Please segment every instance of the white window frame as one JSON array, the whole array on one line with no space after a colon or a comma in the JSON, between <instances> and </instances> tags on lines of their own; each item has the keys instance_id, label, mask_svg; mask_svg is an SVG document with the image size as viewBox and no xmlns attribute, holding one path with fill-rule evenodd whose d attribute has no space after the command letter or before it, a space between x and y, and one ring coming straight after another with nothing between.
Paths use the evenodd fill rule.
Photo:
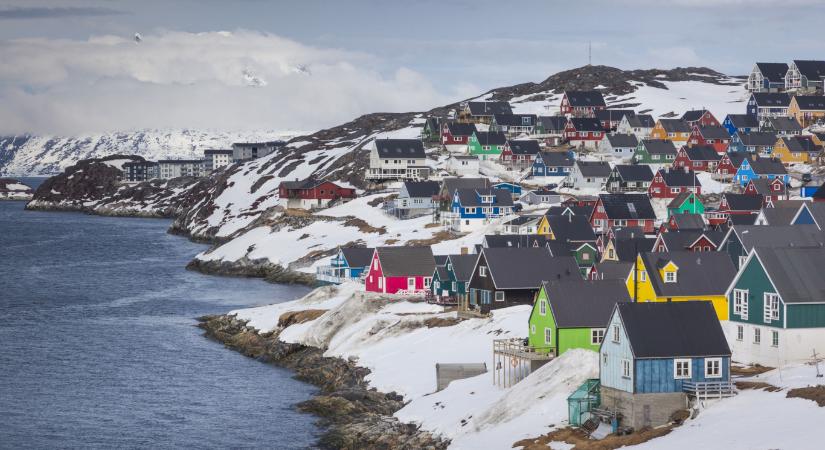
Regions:
<instances>
[{"instance_id":1,"label":"white window frame","mask_svg":"<svg viewBox=\"0 0 825 450\"><path fill-rule=\"evenodd\" d=\"M779 321L779 294L766 292L763 295L763 302L764 306L763 317L765 323L769 323L772 321Z\"/></svg>"},{"instance_id":2,"label":"white window frame","mask_svg":"<svg viewBox=\"0 0 825 450\"><path fill-rule=\"evenodd\" d=\"M777 330L772 330L771 333L771 346L777 348L779 347L779 331Z\"/></svg>"},{"instance_id":3,"label":"white window frame","mask_svg":"<svg viewBox=\"0 0 825 450\"><path fill-rule=\"evenodd\" d=\"M647 280L647 274L645 270L641 270L643 271L640 271L640 275L639 277L641 282L646 282Z\"/></svg>"},{"instance_id":4,"label":"white window frame","mask_svg":"<svg viewBox=\"0 0 825 450\"><path fill-rule=\"evenodd\" d=\"M622 377L625 378L632 379L632 365L630 360L628 359L622 359Z\"/></svg>"},{"instance_id":5,"label":"white window frame","mask_svg":"<svg viewBox=\"0 0 825 450\"><path fill-rule=\"evenodd\" d=\"M539 300L539 303L540 315L545 316L546 314L546 308L547 306L545 301L543 300Z\"/></svg>"},{"instance_id":6,"label":"white window frame","mask_svg":"<svg viewBox=\"0 0 825 450\"><path fill-rule=\"evenodd\" d=\"M748 320L748 304L749 290L745 289L734 289L734 306L733 310L735 314L739 315L743 320Z\"/></svg>"},{"instance_id":7,"label":"white window frame","mask_svg":"<svg viewBox=\"0 0 825 450\"><path fill-rule=\"evenodd\" d=\"M668 271L664 272L665 277L664 282L667 283L676 283L677 281L677 276L676 272L672 271Z\"/></svg>"},{"instance_id":8,"label":"white window frame","mask_svg":"<svg viewBox=\"0 0 825 450\"><path fill-rule=\"evenodd\" d=\"M591 331L591 345L599 345L603 342L605 333L605 329L601 328L592 328Z\"/></svg>"},{"instance_id":9,"label":"white window frame","mask_svg":"<svg viewBox=\"0 0 825 450\"><path fill-rule=\"evenodd\" d=\"M612 340L612 342L616 343L620 343L620 339L621 335L619 326L617 325L613 325Z\"/></svg>"},{"instance_id":10,"label":"white window frame","mask_svg":"<svg viewBox=\"0 0 825 450\"><path fill-rule=\"evenodd\" d=\"M756 345L761 345L761 329L757 327L755 329L754 327L753 343Z\"/></svg>"},{"instance_id":11,"label":"white window frame","mask_svg":"<svg viewBox=\"0 0 825 450\"><path fill-rule=\"evenodd\" d=\"M722 358L705 358L705 379L722 378Z\"/></svg>"},{"instance_id":12,"label":"white window frame","mask_svg":"<svg viewBox=\"0 0 825 450\"><path fill-rule=\"evenodd\" d=\"M739 256L738 261L739 259L739 266L740 270L743 266L744 267L745 262L747 261L748 255L743 255L745 256Z\"/></svg>"},{"instance_id":13,"label":"white window frame","mask_svg":"<svg viewBox=\"0 0 825 450\"><path fill-rule=\"evenodd\" d=\"M505 293L502 291L496 291L495 293L494 300L497 302L504 302L505 300Z\"/></svg>"},{"instance_id":14,"label":"white window frame","mask_svg":"<svg viewBox=\"0 0 825 450\"><path fill-rule=\"evenodd\" d=\"M407 280L407 289L410 290L415 290L416 280L415 282L415 277L408 277Z\"/></svg>"},{"instance_id":15,"label":"white window frame","mask_svg":"<svg viewBox=\"0 0 825 450\"><path fill-rule=\"evenodd\" d=\"M479 266L479 277L487 277L487 267L485 266Z\"/></svg>"},{"instance_id":16,"label":"white window frame","mask_svg":"<svg viewBox=\"0 0 825 450\"><path fill-rule=\"evenodd\" d=\"M744 326L742 325L737 325L737 335L736 340L739 341L743 341L744 339Z\"/></svg>"},{"instance_id":17,"label":"white window frame","mask_svg":"<svg viewBox=\"0 0 825 450\"><path fill-rule=\"evenodd\" d=\"M690 358L676 358L674 360L673 371L674 379L692 379L692 362Z\"/></svg>"},{"instance_id":18,"label":"white window frame","mask_svg":"<svg viewBox=\"0 0 825 450\"><path fill-rule=\"evenodd\" d=\"M544 341L546 345L552 345L552 328L546 327L544 329Z\"/></svg>"}]
</instances>

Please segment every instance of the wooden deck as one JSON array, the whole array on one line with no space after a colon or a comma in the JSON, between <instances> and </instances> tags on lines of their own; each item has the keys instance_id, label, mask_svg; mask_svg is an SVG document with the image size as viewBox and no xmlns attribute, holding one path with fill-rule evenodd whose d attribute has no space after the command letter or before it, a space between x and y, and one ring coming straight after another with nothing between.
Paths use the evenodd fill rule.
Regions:
<instances>
[{"instance_id":1,"label":"wooden deck","mask_svg":"<svg viewBox=\"0 0 825 450\"><path fill-rule=\"evenodd\" d=\"M512 338L510 339L497 339L493 341L494 364L493 375L494 384L501 387L510 387L525 378L537 368L554 358L556 349L552 347L533 347L526 344L523 338Z\"/></svg>"}]
</instances>

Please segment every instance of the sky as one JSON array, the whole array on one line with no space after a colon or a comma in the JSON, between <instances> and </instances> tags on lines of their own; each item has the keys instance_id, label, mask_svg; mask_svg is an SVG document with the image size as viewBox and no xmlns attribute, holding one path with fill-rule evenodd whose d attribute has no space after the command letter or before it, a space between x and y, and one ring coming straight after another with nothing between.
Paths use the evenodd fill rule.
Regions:
<instances>
[{"instance_id":1,"label":"sky","mask_svg":"<svg viewBox=\"0 0 825 450\"><path fill-rule=\"evenodd\" d=\"M755 61L788 61L792 59L825 59L821 36L790 31L820 29L825 15L825 1L783 0L781 9L770 0L525 0L514 2L482 0L218 1L177 1L0 0L0 135L33 134L67 135L154 128L311 131L339 124L366 113L381 111L421 111L481 94L496 87L541 80L556 72L588 64L588 44L592 45L592 62L626 69L706 66L731 75L747 74Z\"/></svg>"}]
</instances>

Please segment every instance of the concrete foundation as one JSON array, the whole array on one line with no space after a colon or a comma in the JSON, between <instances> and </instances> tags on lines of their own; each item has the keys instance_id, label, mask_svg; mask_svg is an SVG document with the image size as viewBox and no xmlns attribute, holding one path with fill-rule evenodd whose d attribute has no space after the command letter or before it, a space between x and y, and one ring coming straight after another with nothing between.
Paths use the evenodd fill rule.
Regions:
<instances>
[{"instance_id":1,"label":"concrete foundation","mask_svg":"<svg viewBox=\"0 0 825 450\"><path fill-rule=\"evenodd\" d=\"M673 413L687 408L687 396L683 393L666 393L634 394L607 387L601 386L601 407L621 414L620 425L640 429L646 427L657 427L668 423Z\"/></svg>"},{"instance_id":2,"label":"concrete foundation","mask_svg":"<svg viewBox=\"0 0 825 450\"><path fill-rule=\"evenodd\" d=\"M441 391L448 386L450 382L457 380L473 377L487 372L486 363L466 363L444 364L438 363L436 367L437 391Z\"/></svg>"}]
</instances>

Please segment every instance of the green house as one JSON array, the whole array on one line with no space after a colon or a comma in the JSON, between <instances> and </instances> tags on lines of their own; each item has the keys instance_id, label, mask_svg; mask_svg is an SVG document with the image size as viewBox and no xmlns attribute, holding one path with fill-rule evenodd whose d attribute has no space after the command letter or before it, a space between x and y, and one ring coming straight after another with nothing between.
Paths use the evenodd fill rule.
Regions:
<instances>
[{"instance_id":1,"label":"green house","mask_svg":"<svg viewBox=\"0 0 825 450\"><path fill-rule=\"evenodd\" d=\"M592 267L598 262L599 256L597 248L594 242L568 242L557 240L548 240L545 245L549 251L553 256L573 256L578 266L583 277L587 277Z\"/></svg>"},{"instance_id":2,"label":"green house","mask_svg":"<svg viewBox=\"0 0 825 450\"><path fill-rule=\"evenodd\" d=\"M623 280L581 280L554 282L544 282L539 292L528 320L529 326L528 344L538 352L553 353L557 356L570 349L579 348L598 351L604 337L605 329L617 302L631 302Z\"/></svg>"},{"instance_id":3,"label":"green house","mask_svg":"<svg viewBox=\"0 0 825 450\"><path fill-rule=\"evenodd\" d=\"M467 255L448 255L446 262L443 266L436 266L432 279L430 288L433 295L442 299L449 299L456 302L467 299L467 287L475 265L478 255Z\"/></svg>"},{"instance_id":4,"label":"green house","mask_svg":"<svg viewBox=\"0 0 825 450\"><path fill-rule=\"evenodd\" d=\"M642 139L638 144L634 156L635 163L648 164L672 164L678 154L673 142L668 140L652 139Z\"/></svg>"},{"instance_id":5,"label":"green house","mask_svg":"<svg viewBox=\"0 0 825 450\"><path fill-rule=\"evenodd\" d=\"M676 214L681 214L686 213L704 215L705 208L703 204L693 192L680 192L668 205L668 218Z\"/></svg>"},{"instance_id":6,"label":"green house","mask_svg":"<svg viewBox=\"0 0 825 450\"><path fill-rule=\"evenodd\" d=\"M424 123L421 134L421 138L423 142L432 143L436 143L440 142L441 138L441 131L440 122L438 118L432 117L428 117Z\"/></svg>"},{"instance_id":7,"label":"green house","mask_svg":"<svg viewBox=\"0 0 825 450\"><path fill-rule=\"evenodd\" d=\"M468 141L468 150L471 155L477 156L482 160L499 159L507 141L504 132L490 132L476 131L470 137Z\"/></svg>"}]
</instances>

